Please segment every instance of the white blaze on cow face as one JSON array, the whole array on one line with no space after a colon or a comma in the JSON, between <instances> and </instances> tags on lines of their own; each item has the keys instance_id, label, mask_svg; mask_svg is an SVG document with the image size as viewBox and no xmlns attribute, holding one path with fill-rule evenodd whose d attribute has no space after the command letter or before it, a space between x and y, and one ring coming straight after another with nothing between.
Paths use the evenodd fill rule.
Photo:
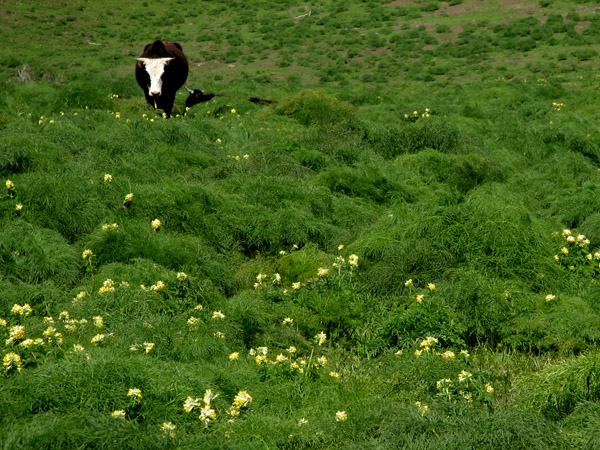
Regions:
<instances>
[{"instance_id":1,"label":"white blaze on cow face","mask_svg":"<svg viewBox=\"0 0 600 450\"><path fill-rule=\"evenodd\" d=\"M149 76L150 80L150 84L148 87L150 96L159 96L162 92L162 78L166 65L175 58L169 57L164 58L138 58L144 65L145 69Z\"/></svg>"}]
</instances>

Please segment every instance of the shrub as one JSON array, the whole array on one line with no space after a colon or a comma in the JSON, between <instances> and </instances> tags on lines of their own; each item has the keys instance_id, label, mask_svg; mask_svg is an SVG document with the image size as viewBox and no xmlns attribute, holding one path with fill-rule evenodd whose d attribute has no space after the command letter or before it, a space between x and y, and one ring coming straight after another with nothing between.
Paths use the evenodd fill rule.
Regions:
<instances>
[{"instance_id":1,"label":"shrub","mask_svg":"<svg viewBox=\"0 0 600 450\"><path fill-rule=\"evenodd\" d=\"M26 136L20 136L8 135L1 138L0 146L0 173L7 175L11 173L19 172L28 170L32 162L32 153L36 146L34 139Z\"/></svg>"},{"instance_id":2,"label":"shrub","mask_svg":"<svg viewBox=\"0 0 600 450\"><path fill-rule=\"evenodd\" d=\"M78 274L78 256L73 248L59 235L53 231L34 226L21 220L17 220L0 228L0 257L2 261L0 271L9 279L19 280L26 283L38 283L50 280L64 286L74 282Z\"/></svg>"},{"instance_id":3,"label":"shrub","mask_svg":"<svg viewBox=\"0 0 600 450\"><path fill-rule=\"evenodd\" d=\"M355 111L351 104L337 99L331 95L321 91L309 90L305 90L294 96L282 100L276 107L274 111L278 114L291 117L295 119L303 125L321 125L338 124L344 126L355 126L357 119Z\"/></svg>"},{"instance_id":4,"label":"shrub","mask_svg":"<svg viewBox=\"0 0 600 450\"><path fill-rule=\"evenodd\" d=\"M407 153L414 153L425 148L430 148L444 153L451 152L457 149L461 142L461 136L459 131L453 126L444 121L438 120L432 118L426 120L408 124L402 127L393 126L377 127L373 127L365 129L365 139L374 150L387 158L392 158L400 154Z\"/></svg>"},{"instance_id":5,"label":"shrub","mask_svg":"<svg viewBox=\"0 0 600 450\"><path fill-rule=\"evenodd\" d=\"M584 355L569 358L540 370L539 372L520 379L515 388L517 396L516 400L520 405L539 412L551 420L559 420L572 413L578 404L585 401L600 401L600 378L598 374L597 367L600 362L600 352L591 352Z\"/></svg>"}]
</instances>

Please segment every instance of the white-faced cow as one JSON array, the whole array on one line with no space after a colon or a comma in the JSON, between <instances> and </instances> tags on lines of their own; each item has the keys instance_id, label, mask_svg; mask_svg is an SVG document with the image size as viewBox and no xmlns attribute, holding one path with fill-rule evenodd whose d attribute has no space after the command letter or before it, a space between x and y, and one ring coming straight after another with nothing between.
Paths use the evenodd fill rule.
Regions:
<instances>
[{"instance_id":1,"label":"white-faced cow","mask_svg":"<svg viewBox=\"0 0 600 450\"><path fill-rule=\"evenodd\" d=\"M186 81L188 73L188 63L180 44L161 39L146 45L141 57L137 58L136 71L136 78L138 83L143 90L148 103L156 108L161 108L168 118L172 110L176 92Z\"/></svg>"}]
</instances>

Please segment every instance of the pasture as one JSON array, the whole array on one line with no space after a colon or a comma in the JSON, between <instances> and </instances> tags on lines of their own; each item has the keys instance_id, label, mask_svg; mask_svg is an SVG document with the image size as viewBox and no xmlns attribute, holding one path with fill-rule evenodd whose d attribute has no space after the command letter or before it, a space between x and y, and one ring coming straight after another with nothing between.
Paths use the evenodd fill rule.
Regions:
<instances>
[{"instance_id":1,"label":"pasture","mask_svg":"<svg viewBox=\"0 0 600 450\"><path fill-rule=\"evenodd\" d=\"M91 2L83 0L42 0L34 2L3 2L0 11L0 352L0 442L3 449L109 448L114 449L230 448L585 449L600 447L600 166L599 89L600 7L591 1L428 1L328 0L311 4L286 0L234 1ZM135 62L146 44L162 37L181 44L191 66L186 86L220 95L185 111L186 90L179 90L170 120L147 104L134 76ZM267 106L247 101L250 96L277 101Z\"/></svg>"}]
</instances>

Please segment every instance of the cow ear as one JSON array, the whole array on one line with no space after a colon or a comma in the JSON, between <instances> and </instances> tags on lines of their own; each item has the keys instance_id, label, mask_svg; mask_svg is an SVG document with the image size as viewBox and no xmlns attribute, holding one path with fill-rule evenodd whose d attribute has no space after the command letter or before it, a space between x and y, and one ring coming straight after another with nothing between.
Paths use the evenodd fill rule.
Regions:
<instances>
[{"instance_id":1,"label":"cow ear","mask_svg":"<svg viewBox=\"0 0 600 450\"><path fill-rule=\"evenodd\" d=\"M140 62L144 62L148 59L146 58L140 57L135 59Z\"/></svg>"},{"instance_id":2,"label":"cow ear","mask_svg":"<svg viewBox=\"0 0 600 450\"><path fill-rule=\"evenodd\" d=\"M172 44L177 47L179 50L183 51L183 50L180 44L175 42Z\"/></svg>"}]
</instances>

